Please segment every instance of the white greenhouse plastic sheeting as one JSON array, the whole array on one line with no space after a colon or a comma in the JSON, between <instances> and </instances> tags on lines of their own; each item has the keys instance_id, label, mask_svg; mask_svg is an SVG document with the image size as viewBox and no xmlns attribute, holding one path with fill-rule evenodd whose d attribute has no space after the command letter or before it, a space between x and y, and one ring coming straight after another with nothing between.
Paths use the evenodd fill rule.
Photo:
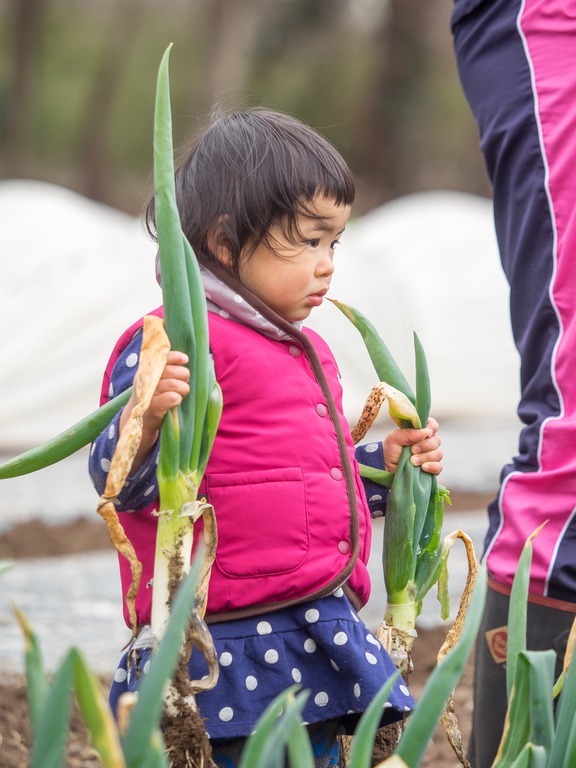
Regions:
<instances>
[{"instance_id":1,"label":"white greenhouse plastic sheeting","mask_svg":"<svg viewBox=\"0 0 576 768\"><path fill-rule=\"evenodd\" d=\"M125 328L145 312L161 303L161 291L154 278L155 245L146 236L138 219L91 201L64 188L34 181L4 181L0 185L0 319L3 330L0 374L0 447L28 447L51 438L98 407L102 374L115 340Z\"/></svg>"},{"instance_id":2,"label":"white greenhouse plastic sheeting","mask_svg":"<svg viewBox=\"0 0 576 768\"><path fill-rule=\"evenodd\" d=\"M34 446L58 434L97 407L102 372L117 337L131 322L160 303L161 293L154 276L155 245L148 239L139 220L62 188L41 182L16 180L0 182L0 319L3 328L0 376L0 447L10 451ZM518 360L511 338L507 287L498 258L489 200L453 192L430 192L403 197L351 222L336 256L337 266L330 295L360 309L376 326L409 379L413 382L412 330L418 333L428 357L433 394L433 414L444 419L513 424L518 392ZM357 416L376 377L357 330L327 301L308 321L331 345L341 369L346 390L345 407L351 421Z\"/></svg>"},{"instance_id":3,"label":"white greenhouse plastic sheeting","mask_svg":"<svg viewBox=\"0 0 576 768\"><path fill-rule=\"evenodd\" d=\"M424 346L430 373L433 415L444 420L517 425L516 408L519 395L519 358L513 343L509 316L508 287L499 259L490 200L472 195L445 190L408 195L382 206L350 224L336 253L337 266L329 295L360 310L376 328L410 383L414 384L414 331ZM345 396L345 409L350 419L356 417L376 376L359 333L336 308L326 301L307 322L329 341L341 367Z\"/></svg>"}]
</instances>

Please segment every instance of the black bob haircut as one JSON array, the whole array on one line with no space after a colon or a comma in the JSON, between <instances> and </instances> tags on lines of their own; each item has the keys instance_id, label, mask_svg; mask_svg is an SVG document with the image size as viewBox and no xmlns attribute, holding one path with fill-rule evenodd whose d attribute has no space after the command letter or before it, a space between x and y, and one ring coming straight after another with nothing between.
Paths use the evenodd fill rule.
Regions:
<instances>
[{"instance_id":1,"label":"black bob haircut","mask_svg":"<svg viewBox=\"0 0 576 768\"><path fill-rule=\"evenodd\" d=\"M315 216L314 208L310 204L316 196L323 196L339 205L352 205L355 197L354 176L335 147L315 130L296 118L283 113L261 108L214 114L207 128L197 136L186 150L175 174L177 203L183 231L199 259L208 263L215 258L208 246L208 234L219 222L231 255L232 271L238 276L240 254L248 244L250 253L262 241L269 243L269 235L272 225L278 225L291 241L298 237L296 217L301 214ZM153 197L145 208L145 221L149 233L155 238L154 203Z\"/></svg>"}]
</instances>

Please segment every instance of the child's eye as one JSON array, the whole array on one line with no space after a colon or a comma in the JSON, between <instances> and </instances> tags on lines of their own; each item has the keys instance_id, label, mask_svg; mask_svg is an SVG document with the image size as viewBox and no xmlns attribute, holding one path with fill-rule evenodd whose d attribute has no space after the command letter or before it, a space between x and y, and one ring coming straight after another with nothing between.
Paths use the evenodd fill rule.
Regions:
<instances>
[{"instance_id":1,"label":"child's eye","mask_svg":"<svg viewBox=\"0 0 576 768\"><path fill-rule=\"evenodd\" d=\"M320 244L320 240L321 239L317 238L315 239L307 240L306 243L309 246L313 248L317 248Z\"/></svg>"},{"instance_id":2,"label":"child's eye","mask_svg":"<svg viewBox=\"0 0 576 768\"><path fill-rule=\"evenodd\" d=\"M335 240L331 243L330 248L331 250L335 250L340 244L340 240Z\"/></svg>"}]
</instances>

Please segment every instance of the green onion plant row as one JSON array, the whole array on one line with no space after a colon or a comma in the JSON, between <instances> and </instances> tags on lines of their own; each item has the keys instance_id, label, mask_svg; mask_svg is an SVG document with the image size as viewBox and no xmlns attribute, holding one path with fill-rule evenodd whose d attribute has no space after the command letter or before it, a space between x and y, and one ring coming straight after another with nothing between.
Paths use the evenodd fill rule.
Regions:
<instances>
[{"instance_id":1,"label":"green onion plant row","mask_svg":"<svg viewBox=\"0 0 576 768\"><path fill-rule=\"evenodd\" d=\"M173 603L169 621L124 728L120 730L109 709L97 679L78 650L71 648L50 680L46 675L37 637L23 615L16 611L26 640L25 660L33 744L30 768L64 768L72 699L76 699L92 742L104 768L167 768L171 765L161 729L162 693L175 668L201 570L200 558L195 558L190 572L183 582ZM576 763L576 672L573 665L567 667L555 687L553 677L555 654L551 651L527 651L525 637L527 594L531 556L530 540L524 548L514 581L508 625L510 633L507 662L510 683L505 730L493 768L572 768ZM486 572L482 565L458 642L433 671L392 756L380 764L378 768L418 768L439 721L444 704L461 677L476 638L485 598ZM274 700L261 717L244 751L240 768L270 768L283 765L286 752L290 768L313 768L314 760L308 736L300 715L309 692L293 686ZM348 768L369 768L378 724L392 685L391 679L384 686L361 718L347 764ZM571 659L574 642L574 631L568 643L566 658ZM553 706L555 692L560 696L556 712Z\"/></svg>"}]
</instances>

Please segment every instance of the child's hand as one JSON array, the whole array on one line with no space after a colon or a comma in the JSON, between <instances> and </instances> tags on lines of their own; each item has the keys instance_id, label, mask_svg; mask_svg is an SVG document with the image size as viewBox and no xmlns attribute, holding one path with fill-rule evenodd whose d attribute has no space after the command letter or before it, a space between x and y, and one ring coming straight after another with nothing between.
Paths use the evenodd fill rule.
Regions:
<instances>
[{"instance_id":1,"label":"child's hand","mask_svg":"<svg viewBox=\"0 0 576 768\"><path fill-rule=\"evenodd\" d=\"M420 429L407 428L403 429L396 429L387 435L383 444L385 467L389 472L396 472L402 449L405 445L410 445L412 454L411 463L416 466L420 466L422 470L438 476L442 470L442 463L443 454L441 448L441 439L438 433L439 426L435 419L429 417L426 428Z\"/></svg>"},{"instance_id":2,"label":"child's hand","mask_svg":"<svg viewBox=\"0 0 576 768\"><path fill-rule=\"evenodd\" d=\"M143 427L151 432L158 432L166 414L170 409L179 405L190 390L189 380L190 372L186 365L188 358L186 354L176 351L169 351L166 364L151 400L150 405L143 417Z\"/></svg>"},{"instance_id":3,"label":"child's hand","mask_svg":"<svg viewBox=\"0 0 576 768\"><path fill-rule=\"evenodd\" d=\"M188 358L186 354L176 351L169 351L167 361L152 398L149 407L143 416L141 441L132 466L132 473L140 467L157 440L161 425L166 414L171 408L179 405L190 390L189 382L190 373L186 365ZM119 425L120 432L127 422L136 402L134 393L121 414Z\"/></svg>"}]
</instances>

